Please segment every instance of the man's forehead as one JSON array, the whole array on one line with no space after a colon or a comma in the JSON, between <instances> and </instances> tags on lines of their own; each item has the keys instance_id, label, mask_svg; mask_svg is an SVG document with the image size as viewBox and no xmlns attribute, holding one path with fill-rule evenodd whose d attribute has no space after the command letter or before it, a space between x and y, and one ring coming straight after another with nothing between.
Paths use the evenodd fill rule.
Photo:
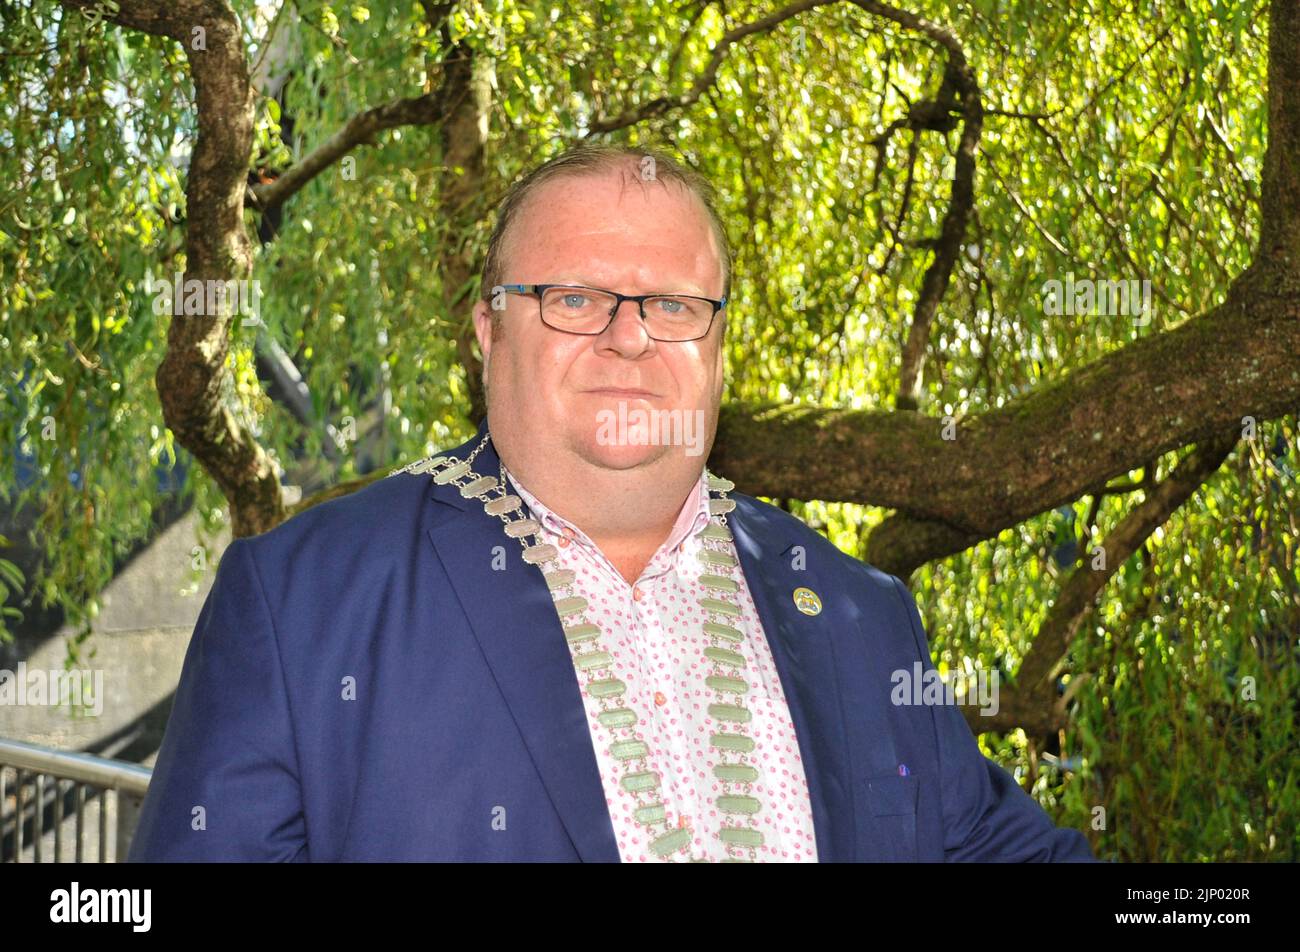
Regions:
<instances>
[{"instance_id":1,"label":"man's forehead","mask_svg":"<svg viewBox=\"0 0 1300 952\"><path fill-rule=\"evenodd\" d=\"M643 213L653 207L680 212L684 206L693 209L702 224L708 225L708 214L700 197L680 182L668 179L642 180L633 168L620 167L563 174L536 186L517 213L519 219L541 210L550 216L572 207L575 219L589 222L602 218L616 219Z\"/></svg>"},{"instance_id":2,"label":"man's forehead","mask_svg":"<svg viewBox=\"0 0 1300 952\"><path fill-rule=\"evenodd\" d=\"M549 267L569 243L590 245L593 238L599 239L599 248L617 259L625 249L647 257L653 249L663 258L675 258L684 265L710 273L719 264L717 243L708 212L699 196L680 182L669 180L641 181L634 167L620 167L558 177L536 187L516 214L516 225L507 236L506 256L516 265L524 258L531 264L543 258ZM586 262L563 261L560 271L546 275L546 281L590 283L583 273ZM661 224L647 229L641 217L652 211L672 216L671 232ZM689 240L691 229L698 229L699 241Z\"/></svg>"}]
</instances>

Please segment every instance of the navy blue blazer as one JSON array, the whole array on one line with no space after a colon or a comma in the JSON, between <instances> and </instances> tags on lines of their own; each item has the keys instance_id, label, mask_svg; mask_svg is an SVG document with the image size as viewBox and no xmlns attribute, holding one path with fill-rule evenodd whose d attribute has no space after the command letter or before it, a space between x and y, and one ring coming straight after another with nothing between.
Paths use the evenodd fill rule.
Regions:
<instances>
[{"instance_id":1,"label":"navy blue blazer","mask_svg":"<svg viewBox=\"0 0 1300 952\"><path fill-rule=\"evenodd\" d=\"M130 861L619 861L575 670L544 578L480 505L425 475L398 474L306 511L263 535L234 541L225 553L190 642L164 739L129 854ZM793 516L741 493L732 493L737 505L728 522L792 715L806 774L820 861L1050 861L1094 859L1081 832L1058 828L1006 771L982 755L957 705L891 705L892 671L934 668L915 602L901 581L844 554ZM791 593L802 586L817 592L824 608L815 616L797 611ZM497 475L498 458L490 443L473 464L481 474ZM474 439L451 452L463 458L483 435L486 419Z\"/></svg>"}]
</instances>

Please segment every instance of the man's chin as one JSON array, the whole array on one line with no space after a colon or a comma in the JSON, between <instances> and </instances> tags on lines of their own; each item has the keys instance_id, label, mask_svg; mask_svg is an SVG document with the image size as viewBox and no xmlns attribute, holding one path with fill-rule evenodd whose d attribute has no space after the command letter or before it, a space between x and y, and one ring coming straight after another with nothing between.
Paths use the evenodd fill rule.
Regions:
<instances>
[{"instance_id":1,"label":"man's chin","mask_svg":"<svg viewBox=\"0 0 1300 952\"><path fill-rule=\"evenodd\" d=\"M641 445L631 442L603 443L592 434L583 441L582 454L591 464L614 470L627 470L651 464L675 448L661 445Z\"/></svg>"}]
</instances>

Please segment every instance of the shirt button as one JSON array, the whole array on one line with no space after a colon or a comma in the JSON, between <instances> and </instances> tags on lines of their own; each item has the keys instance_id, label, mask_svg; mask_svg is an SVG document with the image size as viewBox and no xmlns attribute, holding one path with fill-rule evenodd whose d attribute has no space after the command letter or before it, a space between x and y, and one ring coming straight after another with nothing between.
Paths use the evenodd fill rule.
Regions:
<instances>
[{"instance_id":1,"label":"shirt button","mask_svg":"<svg viewBox=\"0 0 1300 952\"><path fill-rule=\"evenodd\" d=\"M655 704L658 706L663 706L667 700L666 696L661 692L656 691L654 698Z\"/></svg>"},{"instance_id":2,"label":"shirt button","mask_svg":"<svg viewBox=\"0 0 1300 952\"><path fill-rule=\"evenodd\" d=\"M640 602L643 598L643 590L638 586L633 587L633 596L634 600Z\"/></svg>"}]
</instances>

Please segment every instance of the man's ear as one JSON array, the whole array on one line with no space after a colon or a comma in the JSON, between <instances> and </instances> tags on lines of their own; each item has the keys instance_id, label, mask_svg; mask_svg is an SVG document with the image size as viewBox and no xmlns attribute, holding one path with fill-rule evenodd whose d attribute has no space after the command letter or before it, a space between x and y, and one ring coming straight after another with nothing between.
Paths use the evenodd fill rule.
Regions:
<instances>
[{"instance_id":1,"label":"man's ear","mask_svg":"<svg viewBox=\"0 0 1300 952\"><path fill-rule=\"evenodd\" d=\"M475 331L483 358L485 368L489 358L492 340L492 333L493 315L488 301L480 300L475 303L473 310L473 316Z\"/></svg>"}]
</instances>

